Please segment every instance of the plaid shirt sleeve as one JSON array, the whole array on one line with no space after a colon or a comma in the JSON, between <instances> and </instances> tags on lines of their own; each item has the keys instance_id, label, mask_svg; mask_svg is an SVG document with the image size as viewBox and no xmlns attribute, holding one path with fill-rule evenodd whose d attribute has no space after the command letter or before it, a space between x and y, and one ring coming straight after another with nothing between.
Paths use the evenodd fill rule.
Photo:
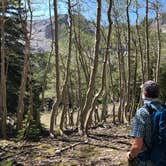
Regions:
<instances>
[{"instance_id":1,"label":"plaid shirt sleeve","mask_svg":"<svg viewBox=\"0 0 166 166\"><path fill-rule=\"evenodd\" d=\"M147 111L143 108L139 108L141 109L137 110L132 126L131 132L130 135L131 137L140 138L144 138L146 130L146 124L148 116Z\"/></svg>"}]
</instances>

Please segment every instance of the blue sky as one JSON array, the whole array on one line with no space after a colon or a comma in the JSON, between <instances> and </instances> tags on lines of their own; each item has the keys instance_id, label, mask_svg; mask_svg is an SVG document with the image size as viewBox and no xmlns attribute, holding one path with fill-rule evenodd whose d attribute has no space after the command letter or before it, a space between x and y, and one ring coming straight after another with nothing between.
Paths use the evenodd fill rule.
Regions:
<instances>
[{"instance_id":1,"label":"blue sky","mask_svg":"<svg viewBox=\"0 0 166 166\"><path fill-rule=\"evenodd\" d=\"M48 7L49 9L49 3L48 5L49 0L33 0L31 1L32 3L34 19L39 19L48 18L49 16L49 12ZM96 0L82 0L83 2L81 5L82 10L82 14L88 19L90 20L94 20L96 17ZM58 13L61 14L66 14L67 12L67 5L63 2L66 0L59 0L58 3ZM103 0L102 5L102 22L105 23L107 22L107 15L106 17L107 6L105 0ZM139 9L140 19L142 19L145 15L145 0L138 0L141 6L140 11ZM130 9L130 19L132 24L136 23L135 22L135 19L136 17L131 8ZM160 0L161 4L162 2L162 7L161 11L166 12L166 0ZM152 10L149 13L149 17L152 18L155 16L154 11L153 13ZM122 3L126 1L124 0L118 0L121 1ZM71 1L73 2L75 0ZM53 10L52 13L53 15Z\"/></svg>"}]
</instances>

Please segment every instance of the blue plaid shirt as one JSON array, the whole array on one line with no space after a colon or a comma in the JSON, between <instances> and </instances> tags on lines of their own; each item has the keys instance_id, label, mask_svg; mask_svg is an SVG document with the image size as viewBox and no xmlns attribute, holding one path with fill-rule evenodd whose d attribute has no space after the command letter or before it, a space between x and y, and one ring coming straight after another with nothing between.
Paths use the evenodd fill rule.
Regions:
<instances>
[{"instance_id":1,"label":"blue plaid shirt","mask_svg":"<svg viewBox=\"0 0 166 166\"><path fill-rule=\"evenodd\" d=\"M137 111L133 122L132 129L130 135L135 138L143 138L149 148L151 145L151 121L149 111L144 108L143 107L138 110ZM146 150L146 146L145 148L144 145L142 150Z\"/></svg>"},{"instance_id":2,"label":"blue plaid shirt","mask_svg":"<svg viewBox=\"0 0 166 166\"><path fill-rule=\"evenodd\" d=\"M151 142L152 128L151 123L150 114L146 108L142 107L141 108L136 111L136 112L132 126L131 133L130 132L131 137L136 138L143 138L144 142L143 146L141 150L141 152L143 152L147 150L147 147L151 147ZM150 166L152 165L150 161L139 161L138 159L139 165L140 166ZM146 101L145 102L146 104Z\"/></svg>"}]
</instances>

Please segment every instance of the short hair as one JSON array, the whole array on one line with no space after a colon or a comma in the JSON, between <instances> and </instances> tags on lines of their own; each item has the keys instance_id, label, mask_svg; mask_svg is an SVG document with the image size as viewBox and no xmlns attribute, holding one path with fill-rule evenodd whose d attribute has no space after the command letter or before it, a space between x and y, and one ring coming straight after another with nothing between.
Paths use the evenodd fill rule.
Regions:
<instances>
[{"instance_id":1,"label":"short hair","mask_svg":"<svg viewBox=\"0 0 166 166\"><path fill-rule=\"evenodd\" d=\"M146 92L145 96L149 98L155 98L159 97L159 86L158 85L155 81L149 80L145 82L142 87Z\"/></svg>"}]
</instances>

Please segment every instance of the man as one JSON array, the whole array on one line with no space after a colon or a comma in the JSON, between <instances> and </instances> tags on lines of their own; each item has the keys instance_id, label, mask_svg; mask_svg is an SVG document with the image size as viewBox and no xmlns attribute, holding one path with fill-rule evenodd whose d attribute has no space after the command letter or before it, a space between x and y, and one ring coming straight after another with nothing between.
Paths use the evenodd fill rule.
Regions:
<instances>
[{"instance_id":1,"label":"man","mask_svg":"<svg viewBox=\"0 0 166 166\"><path fill-rule=\"evenodd\" d=\"M142 107L136 111L136 114L133 123L131 133L132 141L132 145L129 152L127 153L127 157L130 163L134 162L134 165L143 166L152 166L152 163L149 158L151 158L147 155L149 155L148 151L149 147L151 147L152 127L152 125L150 117L150 113L144 106ZM159 92L159 88L156 82L149 80L142 85L142 98L144 102L144 104L151 103L153 103L153 106L157 109L159 108L161 104L158 101Z\"/></svg>"}]
</instances>

